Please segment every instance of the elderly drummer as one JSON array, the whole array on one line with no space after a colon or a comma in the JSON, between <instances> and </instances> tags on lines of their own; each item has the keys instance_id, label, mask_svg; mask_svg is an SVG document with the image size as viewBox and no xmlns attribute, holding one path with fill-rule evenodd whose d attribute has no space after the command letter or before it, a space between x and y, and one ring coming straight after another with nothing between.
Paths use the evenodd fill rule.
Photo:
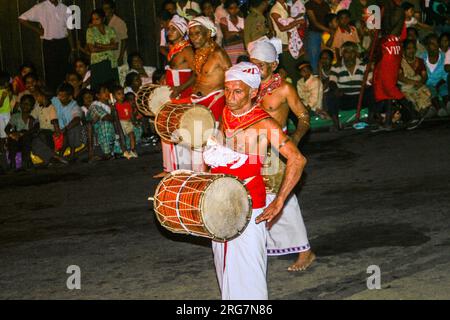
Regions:
<instances>
[{"instance_id":1,"label":"elderly drummer","mask_svg":"<svg viewBox=\"0 0 450 320\"><path fill-rule=\"evenodd\" d=\"M266 112L255 101L261 81L261 77L258 67L251 63L243 62L232 67L225 73L225 90L226 106L223 111L220 126L220 133L215 140L210 140L203 156L206 164L210 166L213 173L224 173L233 175L245 182L253 203L253 212L250 223L243 233L235 239L224 243L212 242L217 277L223 299L268 299L268 294L266 276L267 265L266 244L266 222L272 222L281 211L288 196L301 177L306 161L293 142L285 135L276 121ZM266 194L264 182L261 173L266 148L269 143L287 159L287 167L286 174L276 198L266 207ZM226 139L226 146L220 143ZM263 150L262 154L257 150Z\"/></svg>"}]
</instances>

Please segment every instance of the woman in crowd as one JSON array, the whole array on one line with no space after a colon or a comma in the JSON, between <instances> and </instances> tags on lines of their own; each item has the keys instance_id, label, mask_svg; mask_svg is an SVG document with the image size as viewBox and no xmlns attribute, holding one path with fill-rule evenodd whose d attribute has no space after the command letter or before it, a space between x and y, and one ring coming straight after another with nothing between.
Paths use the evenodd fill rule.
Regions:
<instances>
[{"instance_id":1,"label":"woman in crowd","mask_svg":"<svg viewBox=\"0 0 450 320\"><path fill-rule=\"evenodd\" d=\"M133 72L135 72L139 74L142 81L142 85L152 83L152 76L156 68L149 66L144 66L144 61L142 57L139 53L136 52L129 55L128 60L129 69L128 73Z\"/></svg>"},{"instance_id":2,"label":"woman in crowd","mask_svg":"<svg viewBox=\"0 0 450 320\"><path fill-rule=\"evenodd\" d=\"M105 24L105 14L103 10L97 9L92 12L91 17L91 25L87 31L86 38L87 44L91 53L91 85L94 90L100 85L106 83L113 83L118 81L117 61L114 52L118 47L118 43L116 40L116 34L113 28L110 27Z\"/></svg>"},{"instance_id":3,"label":"woman in crowd","mask_svg":"<svg viewBox=\"0 0 450 320\"><path fill-rule=\"evenodd\" d=\"M416 42L413 40L406 40L404 43L404 47L403 56L399 73L399 81L401 90L405 95L407 99L414 103L415 109L423 114L431 105L431 91L426 87L427 73L424 61L420 58L416 57Z\"/></svg>"},{"instance_id":4,"label":"woman in crowd","mask_svg":"<svg viewBox=\"0 0 450 320\"><path fill-rule=\"evenodd\" d=\"M246 52L244 44L244 19L239 16L240 10L239 5L239 1L235 0L226 0L224 6L228 13L228 17L223 17L220 21L221 29L223 34L223 38L224 48L231 60L232 64L236 64L238 57L242 55L246 55Z\"/></svg>"},{"instance_id":5,"label":"woman in crowd","mask_svg":"<svg viewBox=\"0 0 450 320\"><path fill-rule=\"evenodd\" d=\"M26 63L22 65L21 65L19 70L19 74L14 78L12 83L13 93L14 95L18 95L26 90L25 82L24 78L27 74L34 73L36 72L35 68L32 64Z\"/></svg>"}]
</instances>

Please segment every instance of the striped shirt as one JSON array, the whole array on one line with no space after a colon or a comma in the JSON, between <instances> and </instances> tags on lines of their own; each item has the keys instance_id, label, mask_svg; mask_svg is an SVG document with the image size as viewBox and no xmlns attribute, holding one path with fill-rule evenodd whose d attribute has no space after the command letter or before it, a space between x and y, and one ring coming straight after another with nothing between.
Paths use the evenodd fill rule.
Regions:
<instances>
[{"instance_id":1,"label":"striped shirt","mask_svg":"<svg viewBox=\"0 0 450 320\"><path fill-rule=\"evenodd\" d=\"M342 62L341 66L334 66L331 68L329 80L335 82L338 88L342 90L345 95L358 95L362 84L366 66L357 61L353 74L347 69L343 62Z\"/></svg>"}]
</instances>

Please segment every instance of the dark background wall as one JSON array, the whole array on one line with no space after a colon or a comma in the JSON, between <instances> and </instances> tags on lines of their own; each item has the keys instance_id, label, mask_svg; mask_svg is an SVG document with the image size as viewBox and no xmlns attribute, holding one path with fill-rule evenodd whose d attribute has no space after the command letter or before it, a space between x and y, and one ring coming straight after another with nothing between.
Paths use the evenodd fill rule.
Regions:
<instances>
[{"instance_id":1,"label":"dark background wall","mask_svg":"<svg viewBox=\"0 0 450 320\"><path fill-rule=\"evenodd\" d=\"M19 16L41 0L0 0L0 68L9 72L12 74L16 74L20 65L24 62L31 62L37 67L39 75L43 76L43 65L41 39L35 33L19 25L18 20ZM159 62L159 24L158 17L163 0L116 0L116 14L122 18L127 24L128 30L128 52L138 51L143 55L146 65L158 66ZM102 0L62 0L67 5L77 4L81 9L82 21L82 29L76 31L76 36L83 44L90 14L93 9L101 7Z\"/></svg>"}]
</instances>

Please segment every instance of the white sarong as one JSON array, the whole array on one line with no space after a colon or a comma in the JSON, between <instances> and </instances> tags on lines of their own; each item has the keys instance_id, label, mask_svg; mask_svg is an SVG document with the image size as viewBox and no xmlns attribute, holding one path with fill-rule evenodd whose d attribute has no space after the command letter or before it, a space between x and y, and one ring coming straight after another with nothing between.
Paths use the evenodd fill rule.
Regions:
<instances>
[{"instance_id":1,"label":"white sarong","mask_svg":"<svg viewBox=\"0 0 450 320\"><path fill-rule=\"evenodd\" d=\"M306 251L310 249L310 245L308 240L306 228L303 220L299 204L295 194L291 194L286 202L280 217L279 218L268 232L267 239L267 255L272 256L283 255L302 252ZM276 195L268 193L266 197L266 204L267 206L275 199Z\"/></svg>"},{"instance_id":2,"label":"white sarong","mask_svg":"<svg viewBox=\"0 0 450 320\"><path fill-rule=\"evenodd\" d=\"M268 296L267 281L266 282L267 265L266 242L267 234L266 223L255 224L256 217L262 213L264 209L254 209L250 223L241 235L234 239L224 243L212 242L212 246L214 257L215 268L223 300L267 300Z\"/></svg>"}]
</instances>

